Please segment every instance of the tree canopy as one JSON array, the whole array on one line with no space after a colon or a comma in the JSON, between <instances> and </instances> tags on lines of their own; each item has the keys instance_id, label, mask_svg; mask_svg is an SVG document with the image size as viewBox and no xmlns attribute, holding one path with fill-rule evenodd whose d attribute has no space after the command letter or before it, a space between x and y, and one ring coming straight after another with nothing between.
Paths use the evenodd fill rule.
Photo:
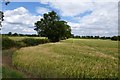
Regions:
<instances>
[{"instance_id":1,"label":"tree canopy","mask_svg":"<svg viewBox=\"0 0 120 80\"><path fill-rule=\"evenodd\" d=\"M0 29L1 31L2 24L1 24L4 19L3 20L4 14L1 10L0 12ZM8 1L4 0L6 6L7 5L11 2L8 0Z\"/></svg>"},{"instance_id":2,"label":"tree canopy","mask_svg":"<svg viewBox=\"0 0 120 80\"><path fill-rule=\"evenodd\" d=\"M2 26L1 24L3 20L3 18L4 16L2 11L0 11L0 30Z\"/></svg>"},{"instance_id":3,"label":"tree canopy","mask_svg":"<svg viewBox=\"0 0 120 80\"><path fill-rule=\"evenodd\" d=\"M60 20L60 18L57 14L56 12L52 11L44 14L42 20L41 18L39 22L38 20L35 24L35 29L38 33L40 36L48 37L49 40L53 42L56 42L62 39L65 39L70 37L71 35L71 29L69 25L68 25L66 21L64 21Z\"/></svg>"}]
</instances>

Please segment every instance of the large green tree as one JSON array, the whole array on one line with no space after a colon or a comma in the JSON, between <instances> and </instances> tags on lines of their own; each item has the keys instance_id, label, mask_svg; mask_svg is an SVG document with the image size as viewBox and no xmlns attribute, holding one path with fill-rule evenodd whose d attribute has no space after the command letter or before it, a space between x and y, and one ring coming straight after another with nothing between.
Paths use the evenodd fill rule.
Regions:
<instances>
[{"instance_id":1,"label":"large green tree","mask_svg":"<svg viewBox=\"0 0 120 80\"><path fill-rule=\"evenodd\" d=\"M69 25L68 26L66 21L61 21L59 16L58 16L56 12L52 11L44 14L42 20L41 18L39 22L38 20L35 24L35 29L38 33L40 36L48 37L49 40L55 42L60 41L58 40L69 38L71 35L71 29Z\"/></svg>"}]
</instances>

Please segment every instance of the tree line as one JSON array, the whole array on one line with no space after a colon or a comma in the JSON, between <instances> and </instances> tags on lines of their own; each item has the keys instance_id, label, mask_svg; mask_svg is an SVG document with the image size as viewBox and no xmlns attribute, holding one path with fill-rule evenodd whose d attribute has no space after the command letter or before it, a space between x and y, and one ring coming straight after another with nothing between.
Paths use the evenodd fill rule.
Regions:
<instances>
[{"instance_id":1,"label":"tree line","mask_svg":"<svg viewBox=\"0 0 120 80\"><path fill-rule=\"evenodd\" d=\"M6 34L2 34L2 36L22 36L35 37L39 37L39 35L35 34L22 34L9 32Z\"/></svg>"},{"instance_id":2,"label":"tree line","mask_svg":"<svg viewBox=\"0 0 120 80\"><path fill-rule=\"evenodd\" d=\"M110 37L102 36L103 37L99 36L77 36L79 35L74 36L72 33L71 36L68 37L70 38L83 39L100 39L107 40L105 39L113 40L117 41L118 39L120 42L120 36L114 36ZM5 36L22 36L35 37L42 37L40 35L36 34L23 34L8 32L10 33L4 34L1 35Z\"/></svg>"},{"instance_id":3,"label":"tree line","mask_svg":"<svg viewBox=\"0 0 120 80\"><path fill-rule=\"evenodd\" d=\"M72 35L72 39L73 38L86 39L103 39L104 40L109 39L117 41L118 39L120 42L120 36L114 36L110 37L102 36L103 37L97 36L77 36L79 35L76 36Z\"/></svg>"}]
</instances>

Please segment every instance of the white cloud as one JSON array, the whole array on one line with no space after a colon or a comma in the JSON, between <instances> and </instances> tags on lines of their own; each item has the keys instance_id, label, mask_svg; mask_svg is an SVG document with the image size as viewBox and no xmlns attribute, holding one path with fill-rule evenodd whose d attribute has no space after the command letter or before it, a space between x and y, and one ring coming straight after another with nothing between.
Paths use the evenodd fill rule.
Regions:
<instances>
[{"instance_id":1,"label":"white cloud","mask_svg":"<svg viewBox=\"0 0 120 80\"><path fill-rule=\"evenodd\" d=\"M46 8L42 7L37 7L36 10L37 13L42 14L49 12L50 10Z\"/></svg>"},{"instance_id":2,"label":"white cloud","mask_svg":"<svg viewBox=\"0 0 120 80\"><path fill-rule=\"evenodd\" d=\"M71 27L71 29L76 29L80 28L80 24L78 23L68 22L68 25L72 26Z\"/></svg>"},{"instance_id":3,"label":"white cloud","mask_svg":"<svg viewBox=\"0 0 120 80\"><path fill-rule=\"evenodd\" d=\"M2 33L6 33L11 31L12 32L25 33L29 33L27 32L32 33L36 33L36 31L34 31L34 23L40 19L41 17L42 16L37 16L30 14L30 13L27 9L23 7L18 7L20 8L17 8L13 10L8 10L4 12L4 17L5 15L2 29Z\"/></svg>"},{"instance_id":4,"label":"white cloud","mask_svg":"<svg viewBox=\"0 0 120 80\"><path fill-rule=\"evenodd\" d=\"M26 29L28 28L22 30L25 32L34 32L34 30L32 29Z\"/></svg>"},{"instance_id":5,"label":"white cloud","mask_svg":"<svg viewBox=\"0 0 120 80\"><path fill-rule=\"evenodd\" d=\"M27 14L28 12L28 10L23 7L18 7L20 8L17 8L13 10L9 10L5 11L5 17L10 17L12 15L16 16L17 15Z\"/></svg>"},{"instance_id":6,"label":"white cloud","mask_svg":"<svg viewBox=\"0 0 120 80\"><path fill-rule=\"evenodd\" d=\"M84 11L88 10L92 10L93 8L93 4L92 6L91 0L84 0L85 2L81 2L81 0L59 0L61 1L57 0L40 0L41 3L46 4L50 4L50 6L55 8L59 10L60 10L60 11L63 17L64 16L74 16L84 12ZM88 3L85 3L86 1Z\"/></svg>"},{"instance_id":7,"label":"white cloud","mask_svg":"<svg viewBox=\"0 0 120 80\"><path fill-rule=\"evenodd\" d=\"M94 10L95 6L94 5L95 2L101 3L102 2L106 3L107 2L117 2L120 0L41 0L39 1L43 4L48 4L52 7L56 8L56 9L60 10L60 11L63 17L64 16L74 16L79 15L79 14L84 12L88 10Z\"/></svg>"},{"instance_id":8,"label":"white cloud","mask_svg":"<svg viewBox=\"0 0 120 80\"><path fill-rule=\"evenodd\" d=\"M72 28L72 33L73 33L77 35L96 35L105 36L109 36L118 35L118 7L117 3L94 3L95 7L91 14L83 17L84 18L74 17L75 18L80 22L78 23L69 22L69 26L70 24Z\"/></svg>"}]
</instances>

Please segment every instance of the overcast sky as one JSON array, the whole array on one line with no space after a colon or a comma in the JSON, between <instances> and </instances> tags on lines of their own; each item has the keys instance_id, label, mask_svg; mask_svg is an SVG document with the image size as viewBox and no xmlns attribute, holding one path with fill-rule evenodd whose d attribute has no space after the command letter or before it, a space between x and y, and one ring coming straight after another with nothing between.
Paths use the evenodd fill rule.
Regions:
<instances>
[{"instance_id":1,"label":"overcast sky","mask_svg":"<svg viewBox=\"0 0 120 80\"><path fill-rule=\"evenodd\" d=\"M9 33L7 32L26 34L36 34L36 31L34 31L34 23L42 18L42 16L43 14L53 10L56 11L61 18L61 20L63 20L67 21L70 26L71 26L72 32L74 35L78 35L82 36L86 35L92 36L90 35L96 36L94 35L105 36L109 36L118 35L118 2L112 2L106 1L108 2L103 2L104 0L100 2L96 0L74 0L39 0L39 2L12 2L8 5L6 7L3 3L2 8L3 6L2 10L4 11L4 15L5 15L2 29L2 33ZM116 0L112 0L114 1Z\"/></svg>"}]
</instances>

